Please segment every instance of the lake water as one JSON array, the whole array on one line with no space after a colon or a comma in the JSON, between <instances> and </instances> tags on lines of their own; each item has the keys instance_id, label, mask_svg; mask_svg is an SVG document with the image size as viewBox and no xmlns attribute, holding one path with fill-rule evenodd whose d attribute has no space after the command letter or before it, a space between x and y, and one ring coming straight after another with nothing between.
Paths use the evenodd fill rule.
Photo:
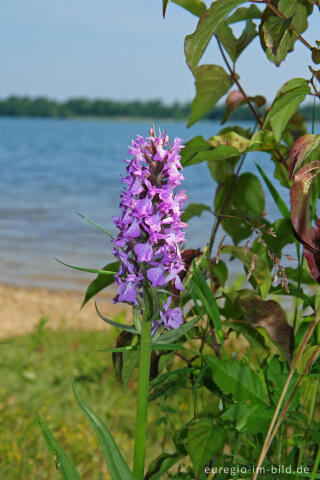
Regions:
<instances>
[{"instance_id":1,"label":"lake water","mask_svg":"<svg viewBox=\"0 0 320 480\"><path fill-rule=\"evenodd\" d=\"M150 121L136 121L113 120L97 121L49 119L0 118L0 281L16 285L43 286L50 288L82 288L94 276L68 269L55 261L54 257L71 264L93 268L100 268L111 260L111 245L105 234L79 217L73 212L79 212L115 233L110 217L118 214L119 195L121 190L120 177L125 171L125 160L127 156L127 147L136 134L145 135L150 127ZM185 182L183 186L187 191L190 201L211 204L216 186L205 164L201 164L184 169ZM185 128L185 122L158 121L156 127L166 128L170 138L178 136L187 141L194 136L200 134L207 138L219 131L220 124L212 122L202 122L189 129ZM207 213L190 221L187 237L189 247L201 247L207 242L213 218ZM273 165L264 154L251 153L246 159L243 171L251 171L258 174L253 160L258 160L268 175L273 173ZM278 213L266 191L266 209L273 218ZM283 195L288 202L288 192L275 182L275 186Z\"/></svg>"}]
</instances>

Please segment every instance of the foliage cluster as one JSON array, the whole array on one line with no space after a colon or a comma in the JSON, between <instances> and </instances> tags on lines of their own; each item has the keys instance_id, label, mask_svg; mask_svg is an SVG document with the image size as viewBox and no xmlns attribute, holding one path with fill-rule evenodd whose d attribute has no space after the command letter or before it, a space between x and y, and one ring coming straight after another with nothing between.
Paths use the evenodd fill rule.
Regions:
<instances>
[{"instance_id":1,"label":"foliage cluster","mask_svg":"<svg viewBox=\"0 0 320 480\"><path fill-rule=\"evenodd\" d=\"M172 0L200 18L195 31L185 38L186 61L195 79L196 95L191 105L189 126L202 118L228 93L223 121L227 120L239 106L246 104L253 114L252 128L228 127L207 139L197 136L186 144L182 157L183 167L206 162L212 178L218 185L212 206L203 204L189 204L184 213L185 221L209 209L213 214L213 224L208 232L208 244L201 250L185 250L184 255L187 272L183 279L185 291L181 294L172 286L167 289L184 310L185 323L178 329L154 336L148 346L152 350L151 372L141 360L139 372L152 373L148 396L150 404L157 402L164 411L170 412L170 401L182 391L193 412L184 426L173 421L172 451L163 450L150 464L144 478L150 480L162 478L204 480L212 468L221 470L213 478L223 480L230 478L230 468L247 468L247 474L237 473L232 477L257 479L262 463L268 472L274 464L291 468L282 478L301 478L300 465L309 479L319 478L320 450L319 385L320 255L320 226L315 213L319 192L318 187L320 136L306 131L305 118L297 112L300 104L309 96L316 102L320 97L319 89L320 40L311 45L303 36L310 15L320 10L320 2L313 0L215 0L209 8L200 0ZM292 78L280 87L270 108L266 110L263 92L246 93L236 70L237 61L244 49L257 37L260 41L263 53L278 67L299 41L310 51L310 65L306 72L307 78ZM145 326L156 310L156 298L153 294L144 310L141 324L134 316L132 325L120 324L105 318L105 322L123 329L112 352L116 373L125 384L146 351L144 334ZM100 440L112 479L142 480L144 474L130 469L108 430L88 407L77 397L80 406ZM46 426L39 421L50 450L56 453L65 479L81 479L76 468ZM260 165L252 165L251 172L241 173L247 152L266 152L274 166L274 178L268 178ZM89 288L86 301L114 281L114 264L95 271L100 275ZM220 52L224 65L199 64L212 38ZM248 284L234 284L228 268L235 259L242 263ZM267 188L279 211L279 218L274 221L265 213L265 192ZM290 191L291 212L277 191L278 181ZM242 34L237 38L231 29L235 23L243 26ZM217 244L217 232L220 227L228 237ZM288 245L294 246L296 258L286 254ZM274 478L274 473L264 473L263 478ZM163 0L164 14L169 0ZM177 365L176 358L183 361L183 367Z\"/></svg>"}]
</instances>

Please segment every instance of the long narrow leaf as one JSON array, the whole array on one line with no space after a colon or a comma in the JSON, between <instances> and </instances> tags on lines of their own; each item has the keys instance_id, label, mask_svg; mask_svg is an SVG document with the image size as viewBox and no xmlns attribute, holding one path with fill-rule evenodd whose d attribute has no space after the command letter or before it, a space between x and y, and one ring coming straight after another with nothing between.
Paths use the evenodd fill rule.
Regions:
<instances>
[{"instance_id":1,"label":"long narrow leaf","mask_svg":"<svg viewBox=\"0 0 320 480\"><path fill-rule=\"evenodd\" d=\"M208 315L212 321L216 331L219 340L223 345L224 338L222 330L222 326L219 309L214 296L206 281L199 268L194 264L194 270L192 280L192 284L195 292L205 308Z\"/></svg>"},{"instance_id":2,"label":"long narrow leaf","mask_svg":"<svg viewBox=\"0 0 320 480\"><path fill-rule=\"evenodd\" d=\"M115 273L115 272L104 270L95 269L85 268L74 266L63 262L56 258L55 259L55 260L63 265L73 269L86 272L99 274L104 275L109 275L110 277L111 273L114 277Z\"/></svg>"},{"instance_id":3,"label":"long narrow leaf","mask_svg":"<svg viewBox=\"0 0 320 480\"><path fill-rule=\"evenodd\" d=\"M131 472L111 434L103 422L97 416L90 407L80 400L74 388L73 388L76 399L80 407L89 421L98 438L102 448L112 480L133 480L133 476Z\"/></svg>"},{"instance_id":4,"label":"long narrow leaf","mask_svg":"<svg viewBox=\"0 0 320 480\"><path fill-rule=\"evenodd\" d=\"M101 291L110 285L114 283L114 275L111 274L107 275L98 275L89 285L86 291L85 297L81 306L81 308L93 297ZM107 271L117 273L119 269L120 262L118 261L107 264L102 270Z\"/></svg>"},{"instance_id":5,"label":"long narrow leaf","mask_svg":"<svg viewBox=\"0 0 320 480\"><path fill-rule=\"evenodd\" d=\"M109 232L105 229L91 220L87 217L83 215L78 212L74 212L83 219L95 226L101 230L105 233L112 239L114 239L114 236Z\"/></svg>"},{"instance_id":6,"label":"long narrow leaf","mask_svg":"<svg viewBox=\"0 0 320 480\"><path fill-rule=\"evenodd\" d=\"M200 314L199 316L195 318L187 323L186 323L176 330L171 330L167 332L162 335L157 339L157 343L158 345L162 343L171 343L175 341L182 336L191 329L193 328L196 323L200 320L201 316Z\"/></svg>"},{"instance_id":7,"label":"long narrow leaf","mask_svg":"<svg viewBox=\"0 0 320 480\"><path fill-rule=\"evenodd\" d=\"M49 452L56 455L56 464L57 468L61 473L65 480L82 480L76 468L68 455L57 440L55 438L49 428L48 428L40 417L38 417L38 422L44 439L48 448Z\"/></svg>"},{"instance_id":8,"label":"long narrow leaf","mask_svg":"<svg viewBox=\"0 0 320 480\"><path fill-rule=\"evenodd\" d=\"M257 168L267 186L269 191L277 206L284 219L291 221L290 220L290 210L282 199L279 194L270 181L260 166L255 162Z\"/></svg>"},{"instance_id":9,"label":"long narrow leaf","mask_svg":"<svg viewBox=\"0 0 320 480\"><path fill-rule=\"evenodd\" d=\"M101 319L105 322L115 327L126 331L135 334L139 334L140 336L140 333L135 327L120 323L107 318L103 316L100 312L98 308L97 303L95 303L95 307L98 314Z\"/></svg>"}]
</instances>

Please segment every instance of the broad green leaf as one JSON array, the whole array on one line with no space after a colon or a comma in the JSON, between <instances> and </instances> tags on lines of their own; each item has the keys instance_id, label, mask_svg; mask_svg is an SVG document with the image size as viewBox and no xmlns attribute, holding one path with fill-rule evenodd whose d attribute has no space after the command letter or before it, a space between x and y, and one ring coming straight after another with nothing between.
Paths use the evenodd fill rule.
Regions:
<instances>
[{"instance_id":1,"label":"broad green leaf","mask_svg":"<svg viewBox=\"0 0 320 480\"><path fill-rule=\"evenodd\" d=\"M56 455L56 468L60 471L62 475L65 480L82 480L76 468L72 462L70 458L60 444L55 438L49 428L48 428L40 417L38 417L38 421L42 434L47 446L50 453Z\"/></svg>"},{"instance_id":2,"label":"broad green leaf","mask_svg":"<svg viewBox=\"0 0 320 480\"><path fill-rule=\"evenodd\" d=\"M272 419L273 411L271 408L268 408L264 405L247 405L242 403L238 403L230 406L220 417L224 420L230 420L235 422L237 430L242 433L247 433L254 434L266 432Z\"/></svg>"},{"instance_id":3,"label":"broad green leaf","mask_svg":"<svg viewBox=\"0 0 320 480\"><path fill-rule=\"evenodd\" d=\"M185 457L178 453L170 454L166 453L162 453L155 459L151 463L148 469L148 471L143 480L161 480L167 471L180 460Z\"/></svg>"},{"instance_id":4,"label":"broad green leaf","mask_svg":"<svg viewBox=\"0 0 320 480\"><path fill-rule=\"evenodd\" d=\"M196 216L201 216L204 211L208 211L211 212L211 211L210 207L204 204L202 204L190 203L185 210L182 216L182 220L183 222L187 222L192 218Z\"/></svg>"},{"instance_id":5,"label":"broad green leaf","mask_svg":"<svg viewBox=\"0 0 320 480\"><path fill-rule=\"evenodd\" d=\"M227 158L218 158L212 159L207 162L208 168L210 172L212 178L219 184L223 183L230 177L234 174L235 167L239 161L240 157L238 156L234 156ZM223 146L218 146L214 151L224 148ZM226 149L230 147L225 147Z\"/></svg>"},{"instance_id":6,"label":"broad green leaf","mask_svg":"<svg viewBox=\"0 0 320 480\"><path fill-rule=\"evenodd\" d=\"M285 83L278 92L272 105L266 117L264 124L264 129L268 123L270 123L276 139L279 143L282 133L290 119L297 109L300 104L305 98L308 93L310 93L310 88L307 80L300 78L295 78Z\"/></svg>"},{"instance_id":7,"label":"broad green leaf","mask_svg":"<svg viewBox=\"0 0 320 480\"><path fill-rule=\"evenodd\" d=\"M172 0L173 2L180 6L184 8L196 16L200 17L206 10L207 8L205 3L200 0Z\"/></svg>"},{"instance_id":8,"label":"broad green leaf","mask_svg":"<svg viewBox=\"0 0 320 480\"><path fill-rule=\"evenodd\" d=\"M267 21L263 25L262 30L264 34L264 40L267 48L270 49L273 55L276 56L279 48L284 39L284 37L288 30L292 22L292 18L287 19L283 20L276 16L270 16Z\"/></svg>"},{"instance_id":9,"label":"broad green leaf","mask_svg":"<svg viewBox=\"0 0 320 480\"><path fill-rule=\"evenodd\" d=\"M111 325L122 330L135 334L140 334L140 333L135 327L120 323L107 318L102 315L97 306L97 304L95 304L96 310L100 318L105 322Z\"/></svg>"},{"instance_id":10,"label":"broad green leaf","mask_svg":"<svg viewBox=\"0 0 320 480\"><path fill-rule=\"evenodd\" d=\"M217 35L220 41L228 53L234 63L245 49L257 35L255 24L251 20L247 20L245 27L242 32L239 38L235 37L232 30L226 22L222 22L219 27L217 31Z\"/></svg>"},{"instance_id":11,"label":"broad green leaf","mask_svg":"<svg viewBox=\"0 0 320 480\"><path fill-rule=\"evenodd\" d=\"M312 277L310 273L306 268L302 268L300 272L299 269L290 267L286 267L285 271L286 273L287 278L296 282L300 281L301 283L309 285L314 285L315 281Z\"/></svg>"},{"instance_id":12,"label":"broad green leaf","mask_svg":"<svg viewBox=\"0 0 320 480\"><path fill-rule=\"evenodd\" d=\"M250 140L244 137L233 131L228 132L220 135L215 135L208 139L208 144L214 148L223 145L230 146L236 149L240 154L246 151L250 143Z\"/></svg>"},{"instance_id":13,"label":"broad green leaf","mask_svg":"<svg viewBox=\"0 0 320 480\"><path fill-rule=\"evenodd\" d=\"M190 141L186 142L185 147L182 151L181 156L181 163L183 167L194 164L192 162L193 157L199 153L200 152L204 152L210 150L210 147L206 140L201 136L197 136L193 138Z\"/></svg>"},{"instance_id":14,"label":"broad green leaf","mask_svg":"<svg viewBox=\"0 0 320 480\"><path fill-rule=\"evenodd\" d=\"M192 125L212 109L220 98L227 93L229 89L233 84L233 80L231 76L227 74L223 67L216 65L200 65L195 72L195 77L196 95L191 104L191 112L188 123L188 128Z\"/></svg>"},{"instance_id":15,"label":"broad green leaf","mask_svg":"<svg viewBox=\"0 0 320 480\"><path fill-rule=\"evenodd\" d=\"M289 220L290 220L290 212L287 206L267 176L264 172L262 168L256 163L256 166L260 173L263 179L266 184L271 195L284 219Z\"/></svg>"},{"instance_id":16,"label":"broad green leaf","mask_svg":"<svg viewBox=\"0 0 320 480\"><path fill-rule=\"evenodd\" d=\"M299 0L280 0L277 7L287 20L280 19L271 9L267 9L263 12L261 26L260 25L261 41L263 47L266 51L267 56L269 60L279 66L286 57L289 52L293 51L294 45L297 39L296 35L288 28L291 26L301 35L307 27L307 17L310 12L308 11L309 7L307 2L302 2ZM283 33L283 27L287 27Z\"/></svg>"},{"instance_id":17,"label":"broad green leaf","mask_svg":"<svg viewBox=\"0 0 320 480\"><path fill-rule=\"evenodd\" d=\"M312 61L316 64L320 64L320 49L315 47L313 48L312 49Z\"/></svg>"},{"instance_id":18,"label":"broad green leaf","mask_svg":"<svg viewBox=\"0 0 320 480\"><path fill-rule=\"evenodd\" d=\"M196 476L202 471L204 467L223 447L226 439L227 433L223 427L217 427L210 418L202 418L191 426L188 428L187 445L187 449L193 463Z\"/></svg>"},{"instance_id":19,"label":"broad green leaf","mask_svg":"<svg viewBox=\"0 0 320 480\"><path fill-rule=\"evenodd\" d=\"M257 19L261 18L261 12L257 6L252 4L251 3L250 7L241 7L239 8L232 14L227 18L227 23L230 24L236 23L240 21L252 19Z\"/></svg>"},{"instance_id":20,"label":"broad green leaf","mask_svg":"<svg viewBox=\"0 0 320 480\"><path fill-rule=\"evenodd\" d=\"M194 165L202 162L207 161L208 163L232 158L236 157L239 158L239 152L234 147L227 145L221 145L215 148L212 148L206 151L201 151L190 158L186 166Z\"/></svg>"},{"instance_id":21,"label":"broad green leaf","mask_svg":"<svg viewBox=\"0 0 320 480\"><path fill-rule=\"evenodd\" d=\"M236 320L228 320L224 322L225 326L229 327L238 333L243 335L248 341L250 345L254 348L256 348L262 352L267 352L268 350L266 346L264 336L256 329L244 321ZM229 310L224 309L223 315L225 311L227 315Z\"/></svg>"},{"instance_id":22,"label":"broad green leaf","mask_svg":"<svg viewBox=\"0 0 320 480\"><path fill-rule=\"evenodd\" d=\"M223 393L227 395L232 394L234 399L240 401L244 401L249 400L261 403L266 403L266 397L261 380L257 373L254 372L248 364L227 360L223 360L219 358L210 356L205 356L204 358L211 370L214 382L215 382Z\"/></svg>"},{"instance_id":23,"label":"broad green leaf","mask_svg":"<svg viewBox=\"0 0 320 480\"><path fill-rule=\"evenodd\" d=\"M216 33L219 26L234 9L240 5L247 2L244 0L217 0L212 3L210 7L201 17L196 28L195 32L187 36L185 40L185 47L186 62L191 70L195 75L198 64L212 37Z\"/></svg>"},{"instance_id":24,"label":"broad green leaf","mask_svg":"<svg viewBox=\"0 0 320 480\"><path fill-rule=\"evenodd\" d=\"M267 295L270 289L272 281L271 277L270 272L266 263L262 259L257 256L254 262L255 265L252 274L260 290L262 296L264 299ZM222 253L228 253L234 257L239 259L243 263L247 270L249 269L252 263L254 253L249 249L245 255L243 247L231 246L223 246L222 249Z\"/></svg>"},{"instance_id":25,"label":"broad green leaf","mask_svg":"<svg viewBox=\"0 0 320 480\"><path fill-rule=\"evenodd\" d=\"M253 173L243 173L236 180L233 176L228 178L225 182L218 187L214 201L215 211L218 216L224 206L225 206L221 223L224 229L233 239L237 243L243 239L248 237L252 234L251 226L246 222L253 221L259 217L264 210L265 206L264 193L259 180Z\"/></svg>"},{"instance_id":26,"label":"broad green leaf","mask_svg":"<svg viewBox=\"0 0 320 480\"><path fill-rule=\"evenodd\" d=\"M108 286L114 283L114 274L118 272L120 264L120 262L118 261L106 265L102 270L109 272L115 272L113 273L109 273L109 275L105 275L99 274L95 280L91 282L87 289L81 308L93 297L98 293Z\"/></svg>"},{"instance_id":27,"label":"broad green leaf","mask_svg":"<svg viewBox=\"0 0 320 480\"><path fill-rule=\"evenodd\" d=\"M218 339L222 345L224 341L224 336L222 330L222 324L218 305L212 291L206 281L201 271L194 261L193 265L192 286L197 296L201 301L206 313L213 323Z\"/></svg>"},{"instance_id":28,"label":"broad green leaf","mask_svg":"<svg viewBox=\"0 0 320 480\"><path fill-rule=\"evenodd\" d=\"M247 152L248 151L264 151L266 152L274 150L276 146L276 141L272 132L263 130L259 130L259 131L255 133L252 137L248 146Z\"/></svg>"},{"instance_id":29,"label":"broad green leaf","mask_svg":"<svg viewBox=\"0 0 320 480\"><path fill-rule=\"evenodd\" d=\"M97 416L90 407L80 400L75 389L74 390L75 397L80 407L84 413L96 434L102 447L104 455L112 480L133 480L133 476L111 434L105 425Z\"/></svg>"}]
</instances>

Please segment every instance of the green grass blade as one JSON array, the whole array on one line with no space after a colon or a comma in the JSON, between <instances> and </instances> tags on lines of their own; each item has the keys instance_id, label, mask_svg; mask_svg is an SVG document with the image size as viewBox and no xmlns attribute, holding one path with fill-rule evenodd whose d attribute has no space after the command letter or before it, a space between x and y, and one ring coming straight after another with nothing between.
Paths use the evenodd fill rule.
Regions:
<instances>
[{"instance_id":1,"label":"green grass blade","mask_svg":"<svg viewBox=\"0 0 320 480\"><path fill-rule=\"evenodd\" d=\"M264 181L279 210L283 217L285 219L290 221L290 213L289 209L285 203L282 199L279 194L266 175L260 166L255 162L256 166Z\"/></svg>"},{"instance_id":2,"label":"green grass blade","mask_svg":"<svg viewBox=\"0 0 320 480\"><path fill-rule=\"evenodd\" d=\"M194 263L194 270L192 280L192 284L194 291L199 299L200 299L205 309L207 314L212 321L216 331L217 336L221 344L223 344L224 338L222 330L222 322L221 322L219 309L214 296L211 290L199 268Z\"/></svg>"},{"instance_id":3,"label":"green grass blade","mask_svg":"<svg viewBox=\"0 0 320 480\"><path fill-rule=\"evenodd\" d=\"M70 458L60 444L55 438L49 428L48 428L40 417L38 417L38 422L44 439L47 445L49 452L56 455L56 463L57 469L62 473L64 480L82 480L76 468L72 462Z\"/></svg>"},{"instance_id":4,"label":"green grass blade","mask_svg":"<svg viewBox=\"0 0 320 480\"><path fill-rule=\"evenodd\" d=\"M95 226L101 230L105 233L112 239L114 239L114 236L109 232L105 229L91 220L87 217L83 215L78 212L74 212L83 219Z\"/></svg>"},{"instance_id":5,"label":"green grass blade","mask_svg":"<svg viewBox=\"0 0 320 480\"><path fill-rule=\"evenodd\" d=\"M107 318L103 316L100 312L98 308L97 303L95 303L95 307L98 314L101 319L105 322L115 327L126 331L135 334L139 334L140 336L140 333L135 327L120 323Z\"/></svg>"},{"instance_id":6,"label":"green grass blade","mask_svg":"<svg viewBox=\"0 0 320 480\"><path fill-rule=\"evenodd\" d=\"M96 434L101 445L112 480L134 480L131 472L111 434L103 422L97 416L90 407L80 400L76 392L74 386L73 388L75 397L80 407L84 413Z\"/></svg>"}]
</instances>

